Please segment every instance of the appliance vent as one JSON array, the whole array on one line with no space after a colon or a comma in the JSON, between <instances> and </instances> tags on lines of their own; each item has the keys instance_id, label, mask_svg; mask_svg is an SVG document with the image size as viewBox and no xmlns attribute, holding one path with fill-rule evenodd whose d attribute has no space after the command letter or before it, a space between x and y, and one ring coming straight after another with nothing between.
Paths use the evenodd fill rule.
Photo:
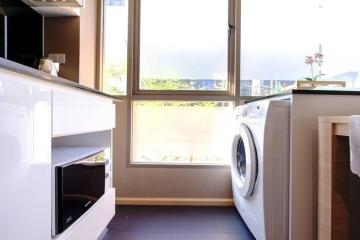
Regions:
<instances>
[{"instance_id":1,"label":"appliance vent","mask_svg":"<svg viewBox=\"0 0 360 240\"><path fill-rule=\"evenodd\" d=\"M85 0L24 0L22 1L33 7L74 7L84 7L84 4Z\"/></svg>"}]
</instances>

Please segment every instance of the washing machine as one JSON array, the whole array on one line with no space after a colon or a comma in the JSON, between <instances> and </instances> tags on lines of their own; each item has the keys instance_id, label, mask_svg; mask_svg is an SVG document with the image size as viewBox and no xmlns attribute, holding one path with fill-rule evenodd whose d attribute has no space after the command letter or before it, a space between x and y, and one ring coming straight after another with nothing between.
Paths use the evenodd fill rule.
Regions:
<instances>
[{"instance_id":1,"label":"washing machine","mask_svg":"<svg viewBox=\"0 0 360 240\"><path fill-rule=\"evenodd\" d=\"M232 147L232 161L231 168L233 195L235 205L243 219L257 240L287 240L289 235L289 178L290 138L290 110L291 102L288 100L262 100L240 106L235 109L235 132Z\"/></svg>"}]
</instances>

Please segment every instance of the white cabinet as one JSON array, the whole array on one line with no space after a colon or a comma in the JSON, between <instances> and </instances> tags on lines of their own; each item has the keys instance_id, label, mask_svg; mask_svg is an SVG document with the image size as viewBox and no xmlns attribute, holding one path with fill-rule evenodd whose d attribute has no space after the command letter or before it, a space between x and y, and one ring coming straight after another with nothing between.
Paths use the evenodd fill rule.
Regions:
<instances>
[{"instance_id":1,"label":"white cabinet","mask_svg":"<svg viewBox=\"0 0 360 240\"><path fill-rule=\"evenodd\" d=\"M52 202L54 201L52 179L52 161L51 156L52 146L83 146L111 148L112 129L115 125L115 108L111 99L54 84L16 73L0 68L0 187L0 239L29 240L52 240ZM54 238L60 239L96 239L115 213L115 190L111 187L98 202L83 216L66 231Z\"/></svg>"},{"instance_id":2,"label":"white cabinet","mask_svg":"<svg viewBox=\"0 0 360 240\"><path fill-rule=\"evenodd\" d=\"M53 95L53 137L99 131L111 129L115 127L115 107L111 100L106 98L84 93L77 91L69 91L54 90Z\"/></svg>"},{"instance_id":3,"label":"white cabinet","mask_svg":"<svg viewBox=\"0 0 360 240\"><path fill-rule=\"evenodd\" d=\"M51 194L51 172L51 90L38 83L34 83L23 77L1 70L0 79L0 194L0 239L51 239Z\"/></svg>"}]
</instances>

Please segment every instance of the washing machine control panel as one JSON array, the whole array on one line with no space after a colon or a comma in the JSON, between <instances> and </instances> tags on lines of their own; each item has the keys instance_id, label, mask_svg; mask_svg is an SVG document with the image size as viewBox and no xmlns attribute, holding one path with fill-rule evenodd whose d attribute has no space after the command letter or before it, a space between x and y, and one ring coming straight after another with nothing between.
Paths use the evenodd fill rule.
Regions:
<instances>
[{"instance_id":1,"label":"washing machine control panel","mask_svg":"<svg viewBox=\"0 0 360 240\"><path fill-rule=\"evenodd\" d=\"M244 105L240 106L235 109L235 113L236 119L243 118L264 118L266 115L266 111L268 106L268 102L253 102L255 103L251 103Z\"/></svg>"}]
</instances>

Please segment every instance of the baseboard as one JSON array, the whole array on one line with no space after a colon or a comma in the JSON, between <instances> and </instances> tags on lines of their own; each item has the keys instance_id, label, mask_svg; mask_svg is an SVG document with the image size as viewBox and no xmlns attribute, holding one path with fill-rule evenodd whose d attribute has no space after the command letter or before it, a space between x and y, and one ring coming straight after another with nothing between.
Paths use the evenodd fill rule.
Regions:
<instances>
[{"instance_id":1,"label":"baseboard","mask_svg":"<svg viewBox=\"0 0 360 240\"><path fill-rule=\"evenodd\" d=\"M158 205L171 206L169 205L178 206L234 206L233 199L225 198L133 198L123 197L119 197L117 198L116 199L116 204L119 205Z\"/></svg>"}]
</instances>

